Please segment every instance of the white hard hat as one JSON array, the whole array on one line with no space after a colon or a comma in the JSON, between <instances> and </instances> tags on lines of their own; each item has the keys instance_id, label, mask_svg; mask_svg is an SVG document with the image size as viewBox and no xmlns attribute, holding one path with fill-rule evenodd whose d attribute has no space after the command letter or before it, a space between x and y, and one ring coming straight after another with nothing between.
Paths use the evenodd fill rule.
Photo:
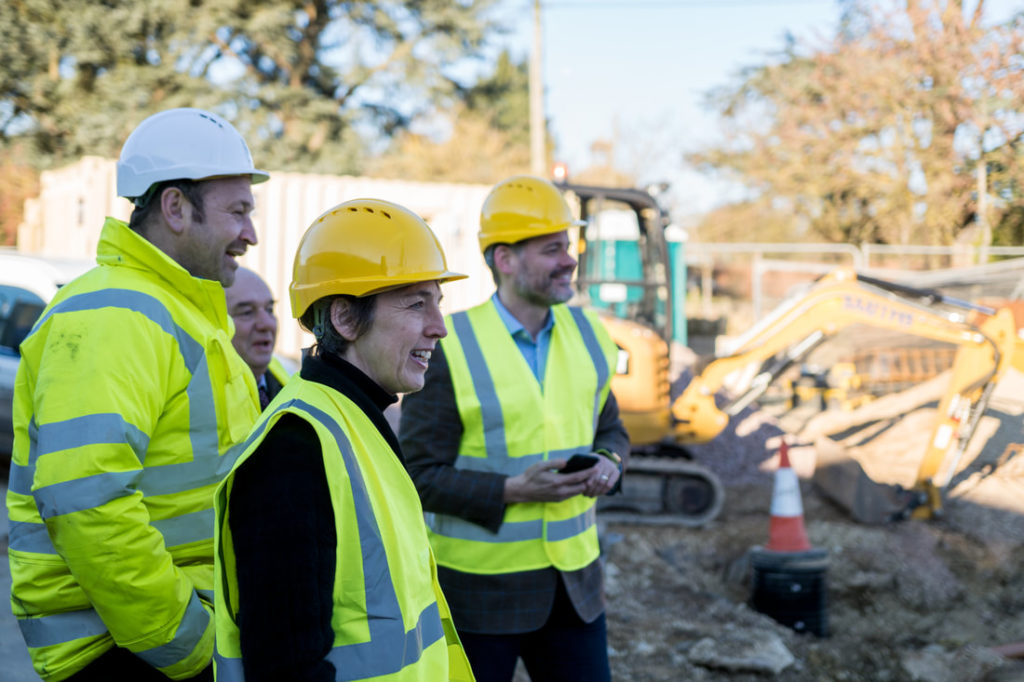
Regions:
<instances>
[{"instance_id":1,"label":"white hard hat","mask_svg":"<svg viewBox=\"0 0 1024 682\"><path fill-rule=\"evenodd\" d=\"M117 165L117 192L119 196L135 199L143 196L152 185L165 181L183 179L197 180L221 176L251 175L253 184L269 180L268 172L254 168L252 157L245 140L232 124L214 113L194 108L175 108L152 115L146 119L130 134L123 147Z\"/></svg>"}]
</instances>

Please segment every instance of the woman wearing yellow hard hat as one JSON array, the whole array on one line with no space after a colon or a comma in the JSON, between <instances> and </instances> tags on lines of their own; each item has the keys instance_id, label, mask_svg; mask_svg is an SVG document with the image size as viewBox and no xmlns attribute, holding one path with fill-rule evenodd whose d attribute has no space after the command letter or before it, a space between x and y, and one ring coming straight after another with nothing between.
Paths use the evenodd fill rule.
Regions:
<instances>
[{"instance_id":1,"label":"woman wearing yellow hard hat","mask_svg":"<svg viewBox=\"0 0 1024 682\"><path fill-rule=\"evenodd\" d=\"M296 255L290 293L292 314L317 340L298 373L271 402L250 434L243 453L216 493L217 595L217 650L215 656L217 680L378 679L427 682L474 679L438 583L417 491L405 471L398 441L382 412L399 394L420 390L434 344L447 333L439 307L441 283L466 277L449 271L440 243L423 220L398 204L361 198L338 205L317 218L303 236Z\"/></svg>"}]
</instances>

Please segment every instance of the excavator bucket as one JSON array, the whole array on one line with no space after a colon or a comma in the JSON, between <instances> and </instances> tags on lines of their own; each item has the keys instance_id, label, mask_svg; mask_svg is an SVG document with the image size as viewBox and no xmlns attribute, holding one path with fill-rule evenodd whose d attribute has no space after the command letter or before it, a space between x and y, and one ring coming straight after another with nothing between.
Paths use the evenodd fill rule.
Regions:
<instances>
[{"instance_id":1,"label":"excavator bucket","mask_svg":"<svg viewBox=\"0 0 1024 682\"><path fill-rule=\"evenodd\" d=\"M847 454L844 447L827 437L820 437L815 442L817 456L813 480L814 485L827 497L848 512L854 520L867 524L880 524L905 518L916 504L919 494L896 485L881 484L870 479L859 463Z\"/></svg>"}]
</instances>

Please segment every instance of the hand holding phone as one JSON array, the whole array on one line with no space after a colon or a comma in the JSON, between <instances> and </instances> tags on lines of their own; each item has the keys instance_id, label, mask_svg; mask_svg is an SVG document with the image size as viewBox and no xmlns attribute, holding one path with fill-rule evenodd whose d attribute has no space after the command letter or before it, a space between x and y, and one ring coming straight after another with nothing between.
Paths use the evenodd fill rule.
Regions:
<instances>
[{"instance_id":1,"label":"hand holding phone","mask_svg":"<svg viewBox=\"0 0 1024 682\"><path fill-rule=\"evenodd\" d=\"M574 454L562 469L557 472L561 474L567 474L588 469L593 466L598 462L599 456L592 454Z\"/></svg>"}]
</instances>

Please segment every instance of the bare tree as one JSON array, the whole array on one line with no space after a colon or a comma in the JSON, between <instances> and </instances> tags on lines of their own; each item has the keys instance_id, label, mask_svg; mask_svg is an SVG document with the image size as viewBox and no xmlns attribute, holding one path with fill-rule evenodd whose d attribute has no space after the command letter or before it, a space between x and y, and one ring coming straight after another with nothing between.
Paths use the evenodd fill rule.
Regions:
<instances>
[{"instance_id":1,"label":"bare tree","mask_svg":"<svg viewBox=\"0 0 1024 682\"><path fill-rule=\"evenodd\" d=\"M832 42L817 46L789 44L778 62L746 70L737 84L710 94L709 102L723 118L725 142L687 157L702 168L728 173L754 190L752 203L772 212L784 211L793 215L793 232L802 228L816 237L834 241L948 244L971 225L996 224L1022 200L1022 131L1024 127L1024 64L1021 59L1024 25L1021 16L1003 25L989 26L984 21L984 0L909 0L880 7L853 0L845 4L843 28Z\"/></svg>"}]
</instances>

